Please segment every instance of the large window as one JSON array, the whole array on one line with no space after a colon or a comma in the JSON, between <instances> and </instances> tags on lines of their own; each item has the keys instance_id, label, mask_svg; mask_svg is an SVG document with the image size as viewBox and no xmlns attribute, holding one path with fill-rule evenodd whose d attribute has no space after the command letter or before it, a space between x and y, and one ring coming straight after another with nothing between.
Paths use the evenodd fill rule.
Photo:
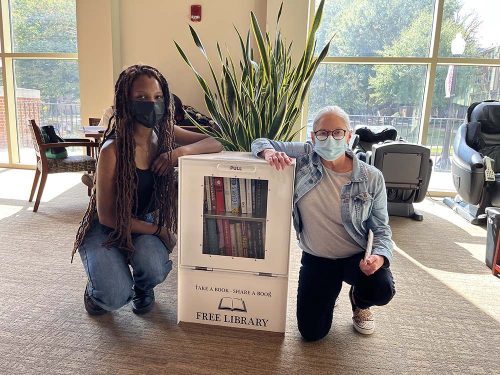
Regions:
<instances>
[{"instance_id":1,"label":"large window","mask_svg":"<svg viewBox=\"0 0 500 375\"><path fill-rule=\"evenodd\" d=\"M463 122L468 105L475 101L500 98L500 22L496 19L500 11L500 0L326 0L323 21L317 34L318 46L322 46L333 36L332 44L328 56L319 68L312 83L309 97L307 138L310 132L314 114L323 106L333 104L343 107L351 116L353 125L394 125L399 135L411 142L418 142L430 146L434 164L430 190L454 191L450 172L450 161L453 139L459 125Z\"/></svg>"},{"instance_id":2,"label":"large window","mask_svg":"<svg viewBox=\"0 0 500 375\"><path fill-rule=\"evenodd\" d=\"M7 140L8 141L6 128L5 111L5 105L3 87L3 80L1 77L3 77L3 72L0 66L0 75L1 73L0 81L0 163L9 163L8 146Z\"/></svg>"},{"instance_id":3,"label":"large window","mask_svg":"<svg viewBox=\"0 0 500 375\"><path fill-rule=\"evenodd\" d=\"M81 134L80 109L79 78L77 52L76 14L76 0L0 0L3 26L1 61L4 70L0 103L0 163L10 165L34 165L35 159L28 122L31 119L35 119L39 125L54 125L61 136L76 135Z\"/></svg>"}]
</instances>

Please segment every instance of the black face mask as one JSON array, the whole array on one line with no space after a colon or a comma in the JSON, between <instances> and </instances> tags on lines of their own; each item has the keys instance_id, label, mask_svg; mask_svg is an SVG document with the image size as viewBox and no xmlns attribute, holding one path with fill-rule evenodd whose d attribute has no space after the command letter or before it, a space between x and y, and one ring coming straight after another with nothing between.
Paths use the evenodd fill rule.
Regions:
<instances>
[{"instance_id":1,"label":"black face mask","mask_svg":"<svg viewBox=\"0 0 500 375\"><path fill-rule=\"evenodd\" d=\"M134 120L140 123L145 127L152 128L156 126L165 115L165 106L163 101L159 102L143 101L137 101L133 100L130 101L131 111Z\"/></svg>"}]
</instances>

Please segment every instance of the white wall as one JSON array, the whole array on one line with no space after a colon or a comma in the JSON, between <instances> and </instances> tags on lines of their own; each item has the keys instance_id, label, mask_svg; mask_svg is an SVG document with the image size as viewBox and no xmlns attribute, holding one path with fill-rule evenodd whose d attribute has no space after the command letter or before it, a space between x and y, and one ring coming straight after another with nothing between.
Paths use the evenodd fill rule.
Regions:
<instances>
[{"instance_id":1,"label":"white wall","mask_svg":"<svg viewBox=\"0 0 500 375\"><path fill-rule=\"evenodd\" d=\"M309 0L267 0L267 9L266 18L267 30L272 38L275 34L276 30L276 21L281 3L284 2L279 27L282 35L288 43L293 41L292 56L297 64L305 47L309 22ZM316 0L310 0L314 2Z\"/></svg>"},{"instance_id":2,"label":"white wall","mask_svg":"<svg viewBox=\"0 0 500 375\"><path fill-rule=\"evenodd\" d=\"M173 40L177 41L182 47L195 66L204 77L209 77L209 71L203 57L193 42L188 25L192 25L200 36L213 63L217 65L216 41L225 50L229 50L235 62L239 61L240 46L233 24L244 36L250 27L250 11L255 13L263 31L268 27L271 35L274 35L274 23L281 0L199 0L195 1L179 0L172 1L160 0L77 0L78 45L79 51L82 118L101 116L102 110L112 103L114 82L121 69L133 64L142 63L157 67L165 76L170 84L173 92L180 96L184 103L191 105L206 113L203 97L192 72L182 59L176 49ZM305 43L307 25L309 0L286 0L284 7L281 25L281 29L288 42L293 40L297 56ZM202 22L192 22L189 19L190 4L202 4Z\"/></svg>"},{"instance_id":3,"label":"white wall","mask_svg":"<svg viewBox=\"0 0 500 375\"><path fill-rule=\"evenodd\" d=\"M192 25L200 36L213 63L217 64L216 42L227 47L234 57L238 56L239 48L239 41L233 28L234 24L241 32L248 30L250 23L250 12L254 10L264 28L265 23L266 1L258 0L240 0L236 1L220 0L201 0L196 2L183 0L174 1L152 0L145 1L135 0L121 1L120 9L121 29L121 62L123 67L139 63L143 63L155 66L164 74L172 89L185 103L201 109L205 107L201 93L193 73L181 58L174 44L174 40L182 47L197 69L204 77L208 77L209 70L201 53L192 40L188 25ZM190 4L202 4L202 21L194 23L189 21Z\"/></svg>"},{"instance_id":4,"label":"white wall","mask_svg":"<svg viewBox=\"0 0 500 375\"><path fill-rule=\"evenodd\" d=\"M86 125L89 117L99 117L113 99L113 71L112 14L112 0L77 0L77 37L79 60L80 82L80 94L82 122Z\"/></svg>"}]
</instances>

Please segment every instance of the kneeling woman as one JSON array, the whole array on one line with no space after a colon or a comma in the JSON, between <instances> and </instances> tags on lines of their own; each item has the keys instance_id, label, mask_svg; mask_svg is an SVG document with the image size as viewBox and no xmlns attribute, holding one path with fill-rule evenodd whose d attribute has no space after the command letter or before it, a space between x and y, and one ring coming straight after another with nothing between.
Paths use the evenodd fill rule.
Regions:
<instances>
[{"instance_id":1,"label":"kneeling woman","mask_svg":"<svg viewBox=\"0 0 500 375\"><path fill-rule=\"evenodd\" d=\"M115 86L114 120L105 133L99 156L93 191L88 208L78 230L73 253L78 250L88 277L84 295L84 305L89 314L98 315L117 309L132 301L133 313L140 314L150 311L154 304L154 287L165 280L172 267L169 254L175 244L176 216L176 182L174 170L178 157L188 154L218 152L223 148L218 141L205 135L187 131L174 126L173 100L166 80L158 70L148 66L136 65L128 68L121 73ZM181 147L173 149L174 142Z\"/></svg>"}]
</instances>

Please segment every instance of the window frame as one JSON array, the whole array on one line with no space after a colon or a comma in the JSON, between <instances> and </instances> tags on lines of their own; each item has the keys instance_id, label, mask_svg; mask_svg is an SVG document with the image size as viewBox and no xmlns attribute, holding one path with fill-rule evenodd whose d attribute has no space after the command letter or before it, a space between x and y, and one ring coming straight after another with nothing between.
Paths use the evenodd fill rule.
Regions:
<instances>
[{"instance_id":1,"label":"window frame","mask_svg":"<svg viewBox=\"0 0 500 375\"><path fill-rule=\"evenodd\" d=\"M429 126L431 117L432 103L435 83L437 67L453 65L458 66L477 66L500 67L500 59L471 58L459 57L439 57L439 51L442 21L445 0L435 0L433 21L431 35L431 40L428 57L346 57L328 56L323 60L321 64L335 64L339 65L360 64L368 64L372 65L379 64L404 65L419 65L428 67L425 81L422 114L420 120L418 143L427 145ZM307 116L309 104L307 96L304 106L304 110L302 116L302 129L300 133L300 140L304 142L307 138ZM309 25L311 25L315 11L316 0L309 0ZM448 196L457 192L451 191L435 190L433 191L429 190L429 194L436 196Z\"/></svg>"},{"instance_id":2,"label":"window frame","mask_svg":"<svg viewBox=\"0 0 500 375\"><path fill-rule=\"evenodd\" d=\"M12 52L12 29L10 13L10 0L0 0L0 45L1 43L0 57L2 65L2 73L4 94L7 147L8 163L0 162L0 168L36 169L36 166L31 164L21 164L18 143L17 124L15 90L14 69L14 60L28 59L31 60L41 59L46 60L74 60L78 61L78 53L16 53Z\"/></svg>"}]
</instances>

